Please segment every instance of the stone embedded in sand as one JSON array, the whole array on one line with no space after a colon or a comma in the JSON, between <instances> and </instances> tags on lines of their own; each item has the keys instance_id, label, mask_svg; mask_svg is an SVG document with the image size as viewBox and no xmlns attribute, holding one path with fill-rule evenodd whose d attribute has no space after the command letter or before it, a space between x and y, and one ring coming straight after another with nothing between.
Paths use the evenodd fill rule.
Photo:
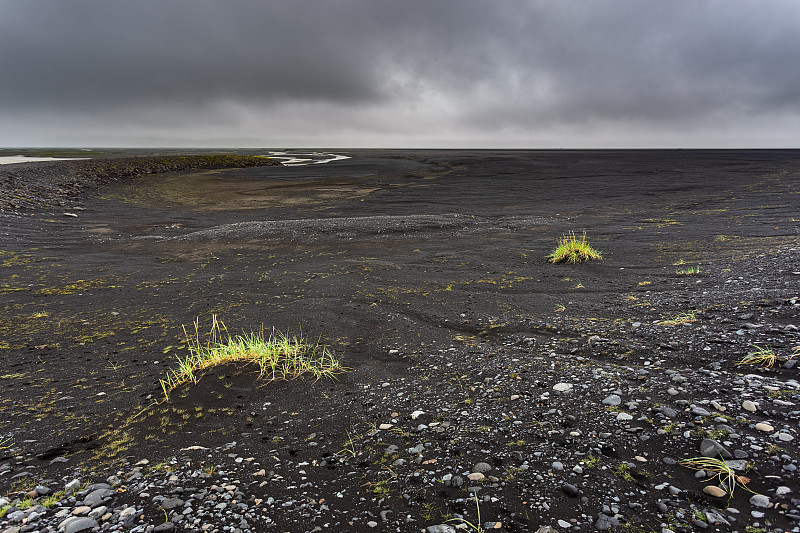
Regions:
<instances>
[{"instance_id":1,"label":"stone embedded in sand","mask_svg":"<svg viewBox=\"0 0 800 533\"><path fill-rule=\"evenodd\" d=\"M578 488L576 486L569 483L565 483L562 485L562 489L567 496L572 497L576 497L578 496L580 492Z\"/></svg>"},{"instance_id":2,"label":"stone embedded in sand","mask_svg":"<svg viewBox=\"0 0 800 533\"><path fill-rule=\"evenodd\" d=\"M703 490L704 493L713 497L720 498L727 496L727 492L720 488L716 486L710 485L706 485Z\"/></svg>"},{"instance_id":3,"label":"stone embedded in sand","mask_svg":"<svg viewBox=\"0 0 800 533\"><path fill-rule=\"evenodd\" d=\"M467 478L472 481L479 481L484 479L485 478L484 474L483 474L479 472L475 472L467 475Z\"/></svg>"},{"instance_id":4,"label":"stone embedded in sand","mask_svg":"<svg viewBox=\"0 0 800 533\"><path fill-rule=\"evenodd\" d=\"M633 416L627 413L621 412L617 415L617 420L620 421L628 421L633 419Z\"/></svg>"},{"instance_id":5,"label":"stone embedded in sand","mask_svg":"<svg viewBox=\"0 0 800 533\"><path fill-rule=\"evenodd\" d=\"M387 430L392 428L393 426L393 424L385 423L381 424L377 427L381 430Z\"/></svg>"},{"instance_id":6,"label":"stone embedded in sand","mask_svg":"<svg viewBox=\"0 0 800 533\"><path fill-rule=\"evenodd\" d=\"M472 471L474 473L484 473L488 472L492 469L491 465L485 462L479 462L473 466Z\"/></svg>"},{"instance_id":7,"label":"stone embedded in sand","mask_svg":"<svg viewBox=\"0 0 800 533\"><path fill-rule=\"evenodd\" d=\"M429 526L425 529L427 533L456 533L457 530L452 526L448 524L439 524L435 525Z\"/></svg>"},{"instance_id":8,"label":"stone embedded in sand","mask_svg":"<svg viewBox=\"0 0 800 533\"><path fill-rule=\"evenodd\" d=\"M561 382L553 386L553 390L559 392L566 392L572 389L573 385L570 383Z\"/></svg>"},{"instance_id":9,"label":"stone embedded in sand","mask_svg":"<svg viewBox=\"0 0 800 533\"><path fill-rule=\"evenodd\" d=\"M755 425L755 429L760 431L767 432L772 432L774 429L774 427L767 423L762 422Z\"/></svg>"},{"instance_id":10,"label":"stone embedded in sand","mask_svg":"<svg viewBox=\"0 0 800 533\"><path fill-rule=\"evenodd\" d=\"M417 410L411 413L411 418L414 420L418 419L421 415L425 414L425 412L420 410Z\"/></svg>"},{"instance_id":11,"label":"stone embedded in sand","mask_svg":"<svg viewBox=\"0 0 800 533\"><path fill-rule=\"evenodd\" d=\"M753 402L749 400L745 400L742 404L742 408L750 412L756 412L757 410L757 405Z\"/></svg>"},{"instance_id":12,"label":"stone embedded in sand","mask_svg":"<svg viewBox=\"0 0 800 533\"><path fill-rule=\"evenodd\" d=\"M768 497L764 495L758 494L754 494L750 499L750 504L756 507L763 508L768 508L770 501Z\"/></svg>"},{"instance_id":13,"label":"stone embedded in sand","mask_svg":"<svg viewBox=\"0 0 800 533\"><path fill-rule=\"evenodd\" d=\"M794 436L788 433L784 432L781 432L777 433L777 438L783 442L789 442L793 440L794 440Z\"/></svg>"}]
</instances>

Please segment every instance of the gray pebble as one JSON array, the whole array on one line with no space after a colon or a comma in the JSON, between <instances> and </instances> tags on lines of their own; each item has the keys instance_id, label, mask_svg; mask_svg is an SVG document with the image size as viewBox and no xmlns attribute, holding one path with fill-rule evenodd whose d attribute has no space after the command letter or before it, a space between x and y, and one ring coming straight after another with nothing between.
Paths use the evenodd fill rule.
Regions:
<instances>
[{"instance_id":1,"label":"gray pebble","mask_svg":"<svg viewBox=\"0 0 800 533\"><path fill-rule=\"evenodd\" d=\"M77 533L93 529L99 525L94 519L86 517L74 517L62 522L64 530L64 533Z\"/></svg>"},{"instance_id":2,"label":"gray pebble","mask_svg":"<svg viewBox=\"0 0 800 533\"><path fill-rule=\"evenodd\" d=\"M611 394L601 401L603 405L613 406L617 406L621 404L621 397L615 394Z\"/></svg>"}]
</instances>

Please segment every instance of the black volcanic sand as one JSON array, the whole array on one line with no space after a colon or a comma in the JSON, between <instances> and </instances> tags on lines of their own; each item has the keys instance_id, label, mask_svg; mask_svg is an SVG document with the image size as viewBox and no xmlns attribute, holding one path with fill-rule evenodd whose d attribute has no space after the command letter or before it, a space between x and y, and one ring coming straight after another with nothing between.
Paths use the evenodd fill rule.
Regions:
<instances>
[{"instance_id":1,"label":"black volcanic sand","mask_svg":"<svg viewBox=\"0 0 800 533\"><path fill-rule=\"evenodd\" d=\"M422 531L431 526L477 520L475 493L484 527L521 531L613 529L631 531L745 531L746 526L797 531L800 387L792 353L800 351L800 151L364 151L353 150L350 159L320 165L179 171L82 187L80 196L2 213L0 239L1 434L0 490L11 504L39 484L60 491L68 480L115 485L101 529L123 528L119 513L125 504L137 510L124 526L144 531L169 519L178 529L224 531ZM264 383L247 367L219 367L164 401L158 382L187 350L182 326L208 328L214 314L236 335L261 328L295 332L329 345L350 370L333 380ZM705 438L715 440L739 460L737 473L751 480L728 500L703 493L710 482L675 461L698 456ZM603 260L576 265L548 264L546 258L559 237L572 230L603 252ZM86 489L47 510L37 524L56 524L84 499ZM771 368L736 364L756 346L772 349L781 359ZM0 177L19 167L34 176L35 164L0 167ZM175 510L161 510L163 497L184 500ZM754 492L769 497L766 508L750 500ZM662 322L680 316L692 318L683 325ZM755 413L741 407L745 399L757 404ZM467 478L477 464L484 478ZM602 403L616 393L621 405ZM48 197L46 179L37 194ZM55 176L63 167L45 164Z\"/></svg>"}]
</instances>

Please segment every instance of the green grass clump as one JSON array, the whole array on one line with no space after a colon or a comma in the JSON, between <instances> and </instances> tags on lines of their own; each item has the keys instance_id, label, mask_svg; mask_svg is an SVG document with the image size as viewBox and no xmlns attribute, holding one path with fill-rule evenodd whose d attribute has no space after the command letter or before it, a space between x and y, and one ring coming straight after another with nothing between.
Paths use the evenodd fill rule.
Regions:
<instances>
[{"instance_id":1,"label":"green grass clump","mask_svg":"<svg viewBox=\"0 0 800 533\"><path fill-rule=\"evenodd\" d=\"M547 257L550 263L557 263L564 262L572 264L578 263L590 260L597 260L602 259L602 254L590 246L586 240L586 232L579 239L572 231L568 235L564 235L558 242L556 249Z\"/></svg>"},{"instance_id":2,"label":"green grass clump","mask_svg":"<svg viewBox=\"0 0 800 533\"><path fill-rule=\"evenodd\" d=\"M326 346L308 342L301 336L293 336L273 330L267 337L263 331L243 335L231 336L222 322L213 315L211 330L205 343L201 341L199 331L199 319L195 321L193 336L184 330L190 354L184 358L178 358L178 368L170 371L165 379L159 380L166 400L174 389L188 382L196 383L206 369L231 363L255 364L258 368L260 378L270 381L291 379L307 374L312 375L317 379L324 377L333 377L346 370Z\"/></svg>"},{"instance_id":3,"label":"green grass clump","mask_svg":"<svg viewBox=\"0 0 800 533\"><path fill-rule=\"evenodd\" d=\"M756 345L752 345L756 350L747 354L742 360L736 363L740 365L745 364L756 364L765 367L770 368L777 362L778 358L773 349L769 348L763 348Z\"/></svg>"},{"instance_id":4,"label":"green grass clump","mask_svg":"<svg viewBox=\"0 0 800 533\"><path fill-rule=\"evenodd\" d=\"M749 492L754 493L745 485L749 480L743 476L737 475L733 469L724 459L720 459L704 457L693 458L681 460L680 464L686 467L696 470L701 470L714 475L705 482L711 481L716 479L731 498L737 485L741 487Z\"/></svg>"},{"instance_id":5,"label":"green grass clump","mask_svg":"<svg viewBox=\"0 0 800 533\"><path fill-rule=\"evenodd\" d=\"M701 273L700 265L695 267L690 267L682 269L677 269L676 272L677 275L683 275L687 276L699 274Z\"/></svg>"}]
</instances>

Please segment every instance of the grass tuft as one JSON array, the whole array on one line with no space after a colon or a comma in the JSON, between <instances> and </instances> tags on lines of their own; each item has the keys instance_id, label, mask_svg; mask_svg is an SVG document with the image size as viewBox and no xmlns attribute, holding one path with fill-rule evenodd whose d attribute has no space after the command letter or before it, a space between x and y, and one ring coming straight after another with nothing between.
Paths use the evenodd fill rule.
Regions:
<instances>
[{"instance_id":1,"label":"grass tuft","mask_svg":"<svg viewBox=\"0 0 800 533\"><path fill-rule=\"evenodd\" d=\"M602 259L602 254L590 246L586 240L586 232L579 239L572 231L568 235L564 235L558 242L556 249L547 257L550 263L557 263L564 262L572 264L578 263L590 260L597 260Z\"/></svg>"},{"instance_id":2,"label":"grass tuft","mask_svg":"<svg viewBox=\"0 0 800 533\"><path fill-rule=\"evenodd\" d=\"M740 365L745 364L756 364L762 367L770 368L777 362L778 358L773 349L769 348L765 348L755 345L750 345L756 350L749 353L740 361L736 364Z\"/></svg>"},{"instance_id":3,"label":"grass tuft","mask_svg":"<svg viewBox=\"0 0 800 533\"><path fill-rule=\"evenodd\" d=\"M675 326L690 323L696 322L697 318L696 317L695 311L689 311L691 312L681 313L666 319L656 322L656 324L664 326Z\"/></svg>"},{"instance_id":4,"label":"grass tuft","mask_svg":"<svg viewBox=\"0 0 800 533\"><path fill-rule=\"evenodd\" d=\"M258 367L260 378L270 381L291 379L308 374L312 375L317 379L324 377L333 378L338 374L346 370L328 348L317 343L309 343L301 336L293 336L273 330L268 336L263 331L242 335L231 336L215 314L212 318L212 325L206 343L202 342L199 330L199 319L194 322L194 334L190 335L184 326L184 332L189 349L189 355L183 358L178 357L177 368L168 372L167 377L159 381L167 401L171 392L185 383L196 383L206 369L230 363L254 364Z\"/></svg>"},{"instance_id":5,"label":"grass tuft","mask_svg":"<svg viewBox=\"0 0 800 533\"><path fill-rule=\"evenodd\" d=\"M729 495L729 499L732 498L735 489L737 485L754 494L756 494L745 485L750 480L743 476L737 475L731 466L722 458L695 457L693 458L681 460L680 464L688 468L696 470L701 470L715 475L704 481L707 482L717 479L719 483Z\"/></svg>"},{"instance_id":6,"label":"grass tuft","mask_svg":"<svg viewBox=\"0 0 800 533\"><path fill-rule=\"evenodd\" d=\"M695 266L697 267L690 267L676 270L676 274L679 275L689 276L692 275L700 274L701 272L700 266Z\"/></svg>"}]
</instances>

